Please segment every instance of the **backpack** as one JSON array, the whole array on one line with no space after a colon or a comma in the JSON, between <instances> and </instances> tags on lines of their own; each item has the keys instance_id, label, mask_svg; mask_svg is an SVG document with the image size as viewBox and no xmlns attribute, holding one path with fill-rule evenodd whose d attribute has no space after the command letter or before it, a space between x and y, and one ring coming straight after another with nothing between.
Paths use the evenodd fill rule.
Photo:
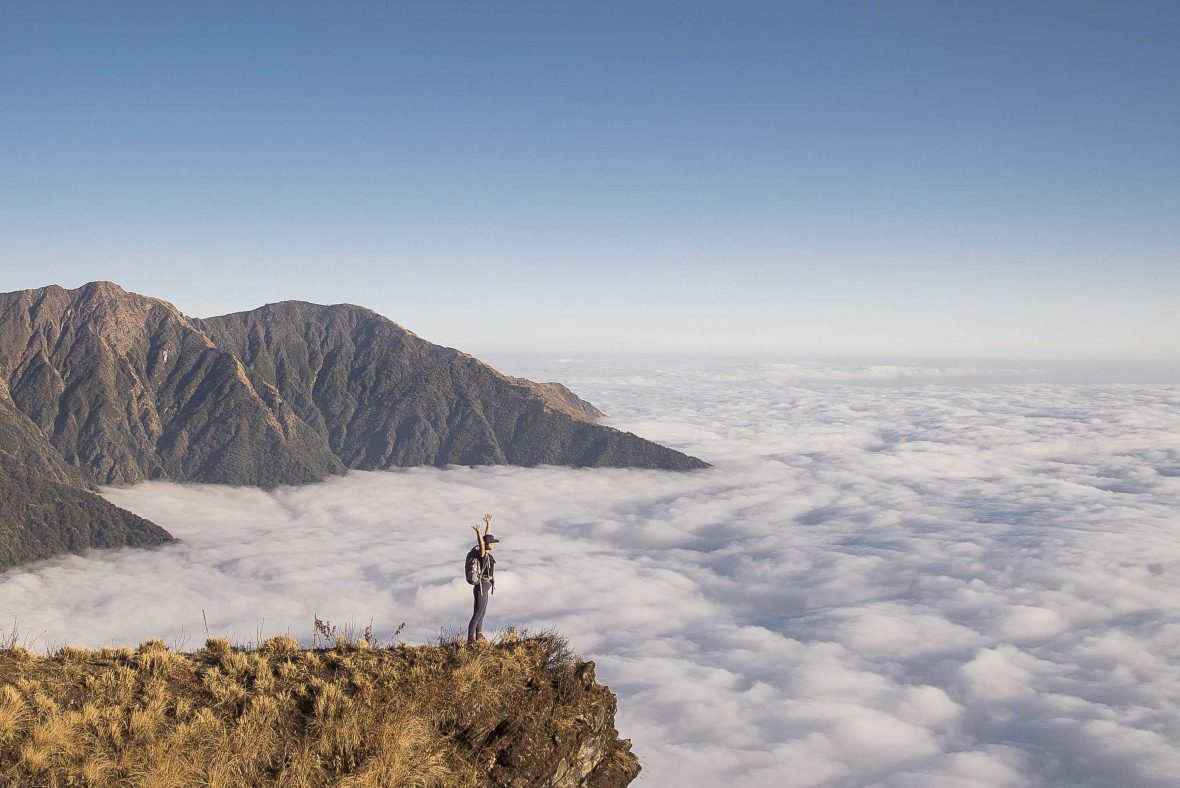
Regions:
<instances>
[{"instance_id":1,"label":"backpack","mask_svg":"<svg viewBox=\"0 0 1180 788\"><path fill-rule=\"evenodd\" d=\"M473 586L479 584L482 578L482 563L477 549L472 549L467 555L465 559L464 572L467 582Z\"/></svg>"}]
</instances>

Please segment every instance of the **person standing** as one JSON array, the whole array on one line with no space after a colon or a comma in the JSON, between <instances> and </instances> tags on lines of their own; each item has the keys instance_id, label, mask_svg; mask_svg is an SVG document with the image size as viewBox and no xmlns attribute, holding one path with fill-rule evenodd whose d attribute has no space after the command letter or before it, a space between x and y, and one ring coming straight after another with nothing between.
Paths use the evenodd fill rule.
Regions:
<instances>
[{"instance_id":1,"label":"person standing","mask_svg":"<svg viewBox=\"0 0 1180 788\"><path fill-rule=\"evenodd\" d=\"M499 541L490 531L492 520L492 514L484 514L484 525L482 536L478 525L471 526L476 531L477 542L467 555L465 565L465 572L468 582L473 585L474 609L468 628L468 643L487 640L482 633L482 626L490 594L494 592L494 574L495 560L491 553L495 543Z\"/></svg>"}]
</instances>

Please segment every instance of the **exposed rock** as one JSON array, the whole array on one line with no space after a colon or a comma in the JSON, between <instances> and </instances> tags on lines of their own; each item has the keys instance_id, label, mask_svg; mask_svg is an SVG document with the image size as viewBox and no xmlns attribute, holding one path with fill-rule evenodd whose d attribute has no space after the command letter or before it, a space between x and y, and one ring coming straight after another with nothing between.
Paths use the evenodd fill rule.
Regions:
<instances>
[{"instance_id":1,"label":"exposed rock","mask_svg":"<svg viewBox=\"0 0 1180 788\"><path fill-rule=\"evenodd\" d=\"M594 662L584 662L573 666L573 682L554 682L552 687L533 687L530 692L531 714L505 718L479 746L481 750L495 754L489 777L491 785L515 788L542 785L552 788L604 788L629 784L640 773L639 763L632 753L630 740L621 740L615 727L616 699L609 689L596 683ZM572 706L577 710L567 725L556 726L552 723L563 715L558 711Z\"/></svg>"},{"instance_id":2,"label":"exposed rock","mask_svg":"<svg viewBox=\"0 0 1180 788\"><path fill-rule=\"evenodd\" d=\"M522 378L506 376L513 384L525 386L545 400L547 407L566 413L575 419L592 423L606 415L592 404L580 398L564 385L558 382L552 382L540 383Z\"/></svg>"}]
</instances>

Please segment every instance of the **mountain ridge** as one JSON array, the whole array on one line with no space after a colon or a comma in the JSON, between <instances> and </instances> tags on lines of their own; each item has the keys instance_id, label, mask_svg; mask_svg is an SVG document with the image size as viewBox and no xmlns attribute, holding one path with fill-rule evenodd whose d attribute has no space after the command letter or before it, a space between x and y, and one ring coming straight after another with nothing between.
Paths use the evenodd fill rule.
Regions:
<instances>
[{"instance_id":1,"label":"mountain ridge","mask_svg":"<svg viewBox=\"0 0 1180 788\"><path fill-rule=\"evenodd\" d=\"M68 290L55 285L0 295L0 367L17 407L32 420L72 467L97 484L123 484L158 478L267 487L316 481L351 468L372 470L419 465L492 464L639 467L681 470L705 467L705 462L595 422L599 411L558 383L538 383L505 375L462 351L433 344L369 308L352 304L321 305L299 300L278 301L252 310L207 318L190 318L166 301L126 291L104 280Z\"/></svg>"},{"instance_id":2,"label":"mountain ridge","mask_svg":"<svg viewBox=\"0 0 1180 788\"><path fill-rule=\"evenodd\" d=\"M41 494L64 501L99 484L130 484L153 479L264 487L315 482L350 469L377 470L423 465L552 465L690 470L708 466L702 460L596 422L602 412L558 382L541 383L506 375L465 352L431 343L369 308L351 304L321 305L295 299L207 319L188 317L168 301L130 292L109 281L95 281L70 290L54 285L0 294L0 445L16 497L33 483ZM96 503L61 511L92 511L106 534L124 533L147 542L171 539ZM72 522L72 535L46 533L46 543L80 549L90 544L84 522ZM27 551L26 559L44 556L38 549Z\"/></svg>"},{"instance_id":3,"label":"mountain ridge","mask_svg":"<svg viewBox=\"0 0 1180 788\"><path fill-rule=\"evenodd\" d=\"M197 321L219 346L230 348L296 409L301 418L323 434L335 455L349 468L372 469L417 465L486 464L660 467L679 470L705 466L699 461L624 432L597 425L589 414L599 411L570 392L570 399L560 396L559 384L540 384L507 376L463 351L432 344L368 308L345 305L323 306L300 301L284 301L251 310Z\"/></svg>"}]
</instances>

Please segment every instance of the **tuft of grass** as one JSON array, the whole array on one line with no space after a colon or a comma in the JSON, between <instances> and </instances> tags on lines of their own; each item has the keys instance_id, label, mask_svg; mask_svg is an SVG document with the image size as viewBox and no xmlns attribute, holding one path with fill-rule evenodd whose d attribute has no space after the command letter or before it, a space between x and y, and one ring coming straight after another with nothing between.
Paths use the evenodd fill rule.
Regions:
<instances>
[{"instance_id":1,"label":"tuft of grass","mask_svg":"<svg viewBox=\"0 0 1180 788\"><path fill-rule=\"evenodd\" d=\"M23 662L36 659L36 656L20 645L13 645L5 651L13 661Z\"/></svg>"},{"instance_id":2,"label":"tuft of grass","mask_svg":"<svg viewBox=\"0 0 1180 788\"><path fill-rule=\"evenodd\" d=\"M295 639L288 636L277 636L264 641L260 645L260 652L267 656L278 657L290 657L299 653L300 649L300 645Z\"/></svg>"},{"instance_id":3,"label":"tuft of grass","mask_svg":"<svg viewBox=\"0 0 1180 788\"><path fill-rule=\"evenodd\" d=\"M17 763L23 772L30 776L35 777L46 771L49 767L51 754L46 747L33 744L21 748Z\"/></svg>"},{"instance_id":4,"label":"tuft of grass","mask_svg":"<svg viewBox=\"0 0 1180 788\"><path fill-rule=\"evenodd\" d=\"M0 746L16 737L23 727L29 716L29 711L20 692L15 686L5 685L0 688Z\"/></svg>"},{"instance_id":5,"label":"tuft of grass","mask_svg":"<svg viewBox=\"0 0 1180 788\"><path fill-rule=\"evenodd\" d=\"M220 637L211 637L206 640L204 650L210 654L215 655L223 655L232 651L232 644L228 639Z\"/></svg>"},{"instance_id":6,"label":"tuft of grass","mask_svg":"<svg viewBox=\"0 0 1180 788\"><path fill-rule=\"evenodd\" d=\"M79 662L90 658L92 652L88 649L71 646L64 646L58 653L58 657L67 662Z\"/></svg>"},{"instance_id":7,"label":"tuft of grass","mask_svg":"<svg viewBox=\"0 0 1180 788\"><path fill-rule=\"evenodd\" d=\"M136 653L141 654L165 652L169 651L167 643L160 639L152 639L144 642L136 649Z\"/></svg>"}]
</instances>

